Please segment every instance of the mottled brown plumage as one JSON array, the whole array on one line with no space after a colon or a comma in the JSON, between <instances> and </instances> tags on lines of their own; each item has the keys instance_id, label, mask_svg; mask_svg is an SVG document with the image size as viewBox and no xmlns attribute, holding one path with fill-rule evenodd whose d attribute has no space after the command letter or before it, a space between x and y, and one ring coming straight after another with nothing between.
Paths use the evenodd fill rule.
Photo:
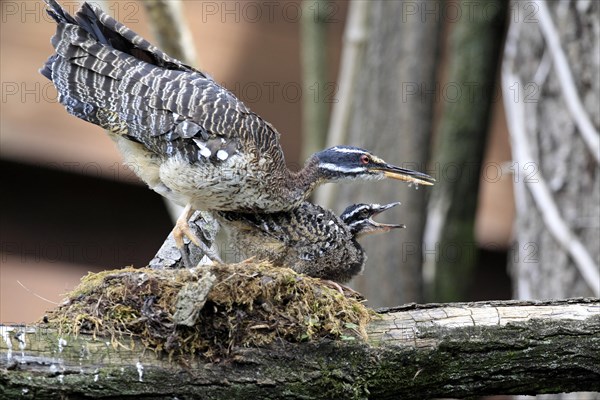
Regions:
<instances>
[{"instance_id":1,"label":"mottled brown plumage","mask_svg":"<svg viewBox=\"0 0 600 400\"><path fill-rule=\"evenodd\" d=\"M377 223L370 218L400 203L394 203L381 206L377 204L356 204L349 207L338 217L332 212L309 202L303 202L299 207L291 211L266 214L250 214L226 212L214 213L228 234L231 244L236 251L236 255L243 257L254 257L270 261L275 265L289 267L300 273L340 283L344 283L362 272L366 259L366 254L356 239L366 234L387 231L396 228L403 228L403 225Z\"/></svg>"}]
</instances>

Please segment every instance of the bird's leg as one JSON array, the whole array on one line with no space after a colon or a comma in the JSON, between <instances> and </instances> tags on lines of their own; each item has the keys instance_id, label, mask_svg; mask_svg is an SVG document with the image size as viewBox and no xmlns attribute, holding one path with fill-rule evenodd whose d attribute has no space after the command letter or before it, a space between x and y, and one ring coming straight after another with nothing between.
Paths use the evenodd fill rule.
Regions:
<instances>
[{"instance_id":1,"label":"bird's leg","mask_svg":"<svg viewBox=\"0 0 600 400\"><path fill-rule=\"evenodd\" d=\"M177 220L172 232L177 247L180 251L182 258L185 267L190 268L194 267L191 262L190 256L187 251L183 239L184 235L188 236L193 243L194 241L192 237L199 241L195 234L191 230L188 221L193 211L191 207L188 203L183 212Z\"/></svg>"},{"instance_id":2,"label":"bird's leg","mask_svg":"<svg viewBox=\"0 0 600 400\"><path fill-rule=\"evenodd\" d=\"M222 263L222 261L218 255L204 244L195 234L189 226L189 219L195 211L191 208L191 204L187 204L181 215L177 220L174 228L173 229L173 236L177 246L180 250L184 262L188 268L193 267L185 248L183 239L184 235L188 237L192 243L201 249L204 253L207 256L214 262Z\"/></svg>"}]
</instances>

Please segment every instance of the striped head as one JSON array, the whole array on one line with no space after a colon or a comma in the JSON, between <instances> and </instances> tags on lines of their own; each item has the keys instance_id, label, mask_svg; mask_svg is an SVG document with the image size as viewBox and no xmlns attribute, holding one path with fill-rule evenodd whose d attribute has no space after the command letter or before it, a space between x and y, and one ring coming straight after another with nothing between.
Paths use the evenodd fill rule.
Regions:
<instances>
[{"instance_id":1,"label":"striped head","mask_svg":"<svg viewBox=\"0 0 600 400\"><path fill-rule=\"evenodd\" d=\"M349 227L350 231L355 238L359 238L368 234L383 232L387 232L393 229L400 228L405 228L405 224L390 224L378 223L371 218L385 211L400 204L400 202L396 202L384 205L374 204L354 204L346 208L339 218Z\"/></svg>"},{"instance_id":2,"label":"striped head","mask_svg":"<svg viewBox=\"0 0 600 400\"><path fill-rule=\"evenodd\" d=\"M320 177L326 181L347 180L360 179L369 180L387 178L385 177L418 184L427 185L432 185L435 180L430 176L426 174L389 164L380 158L367 151L360 148L349 146L336 146L319 152L314 155L318 161L317 166Z\"/></svg>"}]
</instances>

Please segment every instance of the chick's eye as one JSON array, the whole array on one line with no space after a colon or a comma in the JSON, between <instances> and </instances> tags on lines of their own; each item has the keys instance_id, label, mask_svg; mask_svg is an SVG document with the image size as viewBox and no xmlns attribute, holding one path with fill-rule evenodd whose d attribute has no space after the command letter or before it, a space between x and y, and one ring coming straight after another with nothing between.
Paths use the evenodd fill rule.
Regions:
<instances>
[{"instance_id":1,"label":"chick's eye","mask_svg":"<svg viewBox=\"0 0 600 400\"><path fill-rule=\"evenodd\" d=\"M370 163L370 158L366 155L361 155L360 158L360 162L365 165Z\"/></svg>"}]
</instances>

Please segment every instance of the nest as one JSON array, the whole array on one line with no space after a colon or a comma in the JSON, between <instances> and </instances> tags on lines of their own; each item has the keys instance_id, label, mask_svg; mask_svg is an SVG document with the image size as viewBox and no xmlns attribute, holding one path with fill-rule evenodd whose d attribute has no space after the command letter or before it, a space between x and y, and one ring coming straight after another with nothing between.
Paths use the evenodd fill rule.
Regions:
<instances>
[{"instance_id":1,"label":"nest","mask_svg":"<svg viewBox=\"0 0 600 400\"><path fill-rule=\"evenodd\" d=\"M327 338L347 340L366 338L365 327L371 315L368 309L357 299L345 296L316 279L299 274L287 268L277 268L266 262L247 263L172 270L137 269L129 268L89 274L83 278L81 284L70 293L65 303L47 315L47 322L62 334L89 334L110 337L115 346L131 343L131 338L137 339L148 348L174 356L190 356L201 355L213 360L229 355L237 346L262 346L277 340L297 342ZM190 296L190 289L204 280L210 274L210 290L204 299L198 299L198 309L192 323L180 324L177 315L184 290Z\"/></svg>"}]
</instances>

